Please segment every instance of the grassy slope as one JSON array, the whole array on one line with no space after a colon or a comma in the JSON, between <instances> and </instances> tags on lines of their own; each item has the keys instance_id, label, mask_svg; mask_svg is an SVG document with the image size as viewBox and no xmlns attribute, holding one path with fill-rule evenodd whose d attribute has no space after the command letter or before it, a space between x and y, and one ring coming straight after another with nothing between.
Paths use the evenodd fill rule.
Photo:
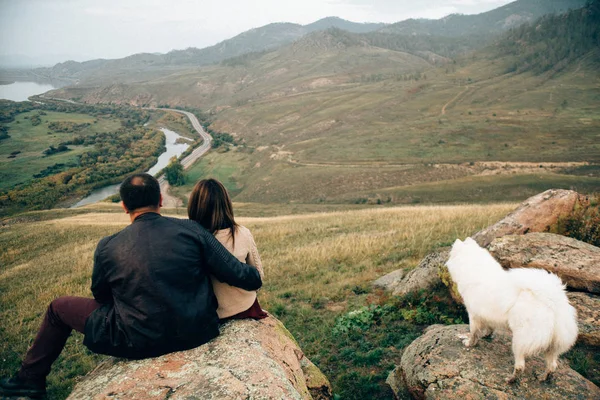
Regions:
<instances>
[{"instance_id":1,"label":"grassy slope","mask_svg":"<svg viewBox=\"0 0 600 400\"><path fill-rule=\"evenodd\" d=\"M431 170L431 163L471 163L481 161L523 162L588 162L600 164L600 75L598 71L600 52L597 48L573 62L559 73L549 72L540 75L505 73L518 60L512 56L498 56L494 49L486 49L455 63L434 68L422 59L408 54L346 42L330 32L312 36L273 52L248 57L236 63L179 72L138 85L123 85L113 91L89 90L83 95L87 102L115 101L181 104L209 110L215 131L232 133L254 151L241 156L214 155L210 169L204 164L191 174L190 180L213 173L224 175L225 170L235 174L235 192L239 201L351 202L370 194L387 193L399 187L441 181L455 186L466 181L454 181L480 173L474 170L439 168ZM595 180L544 176L537 186L558 183L561 187L578 186L597 192L600 188ZM523 176L513 180L515 195L510 199L523 199L530 193L527 186L518 186L520 181L532 181L531 177ZM465 192L473 193L486 189L478 180L471 180ZM417 70L427 75L417 81L403 79ZM498 200L478 195L477 201ZM531 175L531 171L514 171L518 175ZM499 176L499 184L505 184L506 177ZM69 89L64 89L61 94L69 96ZM448 201L437 197L432 201ZM404 164L411 164L410 172Z\"/></svg>"},{"instance_id":2,"label":"grassy slope","mask_svg":"<svg viewBox=\"0 0 600 400\"><path fill-rule=\"evenodd\" d=\"M248 218L239 220L253 231L264 261L267 278L260 297L264 306L281 317L311 358L330 357L323 353L329 351L331 330L336 317L365 303L365 296L357 296L353 290L358 285L368 292L369 282L380 275L403 266L412 267L423 254L442 243L448 243L457 235L464 236L491 222L509 210L511 206L489 206L485 207L451 207L372 210L267 218ZM54 211L31 213L30 222L11 223L0 228L1 265L0 270L0 318L4 322L0 328L1 373L6 374L16 368L19 358L33 338L47 304L55 297L66 294L88 296L93 249L100 238L117 231L127 224L127 216L118 212L106 213L111 207L100 206L101 213L82 214L82 210L63 210L59 219L46 220ZM64 398L75 377L91 369L98 358L87 354L81 344L81 335L74 335L50 376L51 398ZM335 381L335 365L321 365ZM325 305L330 303L340 305L331 312ZM309 322L303 322L306 314L314 315Z\"/></svg>"},{"instance_id":3,"label":"grassy slope","mask_svg":"<svg viewBox=\"0 0 600 400\"><path fill-rule=\"evenodd\" d=\"M305 352L328 375L341 399L390 398L391 394L384 383L387 372L399 361L400 351L419 334L425 325L438 322L464 321L464 314L454 311L434 296L425 298L391 299L372 291L370 281L397 268L411 268L432 249L450 244L456 237L464 237L494 222L515 207L511 204L481 206L441 206L370 209L264 218L248 217L239 220L254 233L265 267L266 279L259 295L262 305L281 319L296 338ZM129 222L116 206L102 205L76 210L56 210L31 213L6 222L0 229L0 328L0 375L12 373L35 334L46 306L53 298L63 295L90 296L89 289L93 250L100 238L118 231ZM65 398L77 377L89 371L102 357L89 354L81 344L82 335L73 334L50 376L50 399ZM262 211L275 212L272 208L242 204L235 206L241 214L259 215ZM366 326L347 315L352 309L369 316ZM590 363L585 353L574 353L581 364Z\"/></svg>"},{"instance_id":4,"label":"grassy slope","mask_svg":"<svg viewBox=\"0 0 600 400\"><path fill-rule=\"evenodd\" d=\"M233 67L212 67L175 75L123 92L124 97L146 90L157 100L213 108L216 130L232 133L256 151L237 155L230 153L212 155L208 169L205 162L190 174L190 181L213 174L227 179L239 201L293 201L308 202L331 201L355 201L367 193L390 192L394 188L429 182L454 180L476 175L478 171L439 168L433 171L423 164L492 161L568 162L573 161L600 162L600 146L597 133L600 125L600 77L597 72L598 51L592 52L558 74L504 74L510 58L499 60L485 52L451 65L425 71L427 78L416 81L398 80L394 74L394 62L398 74L420 66L389 56L389 51L368 55L363 48L357 61L350 61L349 56L357 53L355 48L316 51L303 46L295 55L301 59L313 50L319 55L301 72L287 53L269 53L245 65ZM580 186L592 191L600 189L596 181L556 176L542 179L538 186L547 187L555 182L561 187ZM524 199L531 192L518 183L532 178L522 177L513 179L515 193L510 199ZM362 80L362 76L381 62L385 60L381 81ZM473 180L465 192L483 191L486 187ZM499 200L484 195L473 198L482 201ZM449 201L446 196L431 201ZM472 201L463 197L451 201ZM189 191L189 187L178 192L183 195ZM498 177L501 186L506 177Z\"/></svg>"},{"instance_id":5,"label":"grassy slope","mask_svg":"<svg viewBox=\"0 0 600 400\"><path fill-rule=\"evenodd\" d=\"M98 132L106 132L114 130L120 127L119 121L105 118L96 118L89 115L73 113L47 112L47 115L41 117L42 122L38 126L33 126L28 118L38 113L38 111L33 111L16 116L14 121L8 124L10 138L3 140L0 149L0 190L9 188L19 183L23 183L33 179L33 175L39 173L47 167L59 163L77 162L77 156L83 153L85 149L79 146L71 146L73 150L47 157L43 157L43 151L51 145L56 147L59 143L70 140L77 135L92 135ZM72 133L59 133L51 132L48 128L48 123L61 121L72 122L77 124L90 123L91 125L76 134ZM8 155L14 151L22 151L13 159L7 159Z\"/></svg>"}]
</instances>

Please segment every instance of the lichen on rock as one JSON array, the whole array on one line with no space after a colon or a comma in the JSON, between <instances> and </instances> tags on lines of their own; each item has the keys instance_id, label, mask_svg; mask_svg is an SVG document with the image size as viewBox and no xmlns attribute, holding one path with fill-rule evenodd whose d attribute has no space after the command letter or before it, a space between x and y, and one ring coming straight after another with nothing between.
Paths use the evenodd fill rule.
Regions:
<instances>
[{"instance_id":1,"label":"lichen on rock","mask_svg":"<svg viewBox=\"0 0 600 400\"><path fill-rule=\"evenodd\" d=\"M526 371L520 382L514 385L507 384L505 380L512 371L514 359L511 349L511 335L495 334L493 338L480 341L474 348L465 348L458 336L468 332L468 325L453 325L451 326L433 326L406 348L401 359L400 366L393 371L396 376L391 382L402 379L410 392L417 399L485 399L489 398L510 399L600 399L600 388L570 368L565 361L560 360L558 369L549 382L541 382L536 378L546 370L542 357L532 357L527 360Z\"/></svg>"},{"instance_id":2,"label":"lichen on rock","mask_svg":"<svg viewBox=\"0 0 600 400\"><path fill-rule=\"evenodd\" d=\"M160 357L142 360L109 359L101 364L77 384L68 399L72 400L99 399L185 399L227 400L232 399L308 399L323 400L332 398L331 387L328 380L315 365L306 358L289 331L273 316L260 320L234 320L222 326L221 335L205 345L186 351L172 353Z\"/></svg>"}]
</instances>

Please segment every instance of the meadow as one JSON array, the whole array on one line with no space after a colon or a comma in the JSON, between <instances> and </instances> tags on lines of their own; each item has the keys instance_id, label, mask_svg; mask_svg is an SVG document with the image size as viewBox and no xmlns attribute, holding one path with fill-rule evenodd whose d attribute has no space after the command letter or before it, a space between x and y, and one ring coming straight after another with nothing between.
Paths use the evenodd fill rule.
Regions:
<instances>
[{"instance_id":1,"label":"meadow","mask_svg":"<svg viewBox=\"0 0 600 400\"><path fill-rule=\"evenodd\" d=\"M402 350L418 336L426 326L436 323L466 323L468 318L464 310L450 301L443 286L431 292L399 298L374 290L370 283L381 276L399 268L411 269L431 250L450 245L456 237L463 238L495 222L515 208L515 203L480 205L379 207L374 208L356 205L296 205L236 203L234 207L240 216L239 221L253 232L264 264L266 277L259 298L262 306L281 320L295 337L306 354L330 379L338 399L390 399L391 392L384 382L390 370L398 363ZM92 296L89 290L93 253L98 240L128 225L128 218L117 205L105 203L72 210L65 209L31 212L3 220L0 229L0 321L0 375L12 374L18 367L19 360L33 339L49 302L61 295ZM82 344L82 335L74 332L49 377L49 399L64 399L79 377L89 371L105 357L91 354ZM578 348L568 355L573 365L591 379L600 364L600 355ZM167 209L164 214L185 218L184 209Z\"/></svg>"},{"instance_id":2,"label":"meadow","mask_svg":"<svg viewBox=\"0 0 600 400\"><path fill-rule=\"evenodd\" d=\"M77 165L77 157L90 148L82 146L70 146L70 151L58 153L48 156L44 156L43 151L52 146L57 147L59 143L66 142L73 139L74 132L59 132L49 129L49 124L53 123L64 122L76 124L91 124L77 132L78 135L89 136L97 133L114 131L121 127L119 120L105 117L95 117L87 114L44 111L45 115L40 116L41 122L37 125L33 125L31 117L40 113L36 110L17 115L14 121L8 124L10 138L3 140L0 149L0 191L9 189L20 183L25 183L34 179L34 175L39 173L47 168L56 164L72 164ZM10 154L19 151L15 158L8 158Z\"/></svg>"},{"instance_id":3,"label":"meadow","mask_svg":"<svg viewBox=\"0 0 600 400\"><path fill-rule=\"evenodd\" d=\"M178 100L210 112L213 129L233 134L241 145L227 153L216 154L196 167L190 176L217 176L225 180L238 202L334 202L390 201L397 204L420 203L517 201L550 187L573 188L583 191L600 191L599 176L575 173L567 168L535 171L514 170L510 173L486 174L470 165L487 162L497 164L496 171L502 171L504 163L535 163L556 165L586 163L597 169L600 162L600 144L598 140L600 87L595 65L600 53L596 50L557 73L505 73L510 60L496 57L488 49L444 66L427 69L418 80L399 79L398 75L384 73L376 79L363 79L343 67L332 74L327 64L320 65L294 84L295 69L287 67L277 71L291 81L284 89L267 80L256 79L232 89L231 84L211 87L219 96L199 96L195 102L181 85L197 76L195 72L175 74L168 83L157 85L167 94L176 87L181 90ZM271 67L267 55L246 66L209 68L204 72L215 81L235 82L245 72L251 76ZM434 182L442 182L454 195L444 194ZM183 199L190 189L189 185L176 193ZM327 82L323 85L310 85L315 81ZM511 195L502 197L500 190L505 190Z\"/></svg>"},{"instance_id":4,"label":"meadow","mask_svg":"<svg viewBox=\"0 0 600 400\"><path fill-rule=\"evenodd\" d=\"M396 310L416 310L415 304L430 304L429 310L414 315L386 314L356 341L350 332L340 331L339 324L353 324L341 318L354 310L370 313L378 312L376 306L387 301L372 290L370 283L378 277L398 268L413 268L428 251L450 244L455 237L464 237L494 222L514 208L514 203L482 206L427 206L369 209L264 217L242 217L239 221L253 231L265 266L266 278L259 296L262 306L282 320L306 353L332 381L336 392L344 399L359 398L368 391L376 398L390 398L383 380L404 347L417 336L427 323L460 320L460 311L436 305L431 298L412 299L413 306L398 300ZM76 210L55 210L32 212L4 220L0 229L0 324L0 375L12 374L36 332L47 305L54 298L63 295L91 296L89 290L93 251L100 238L118 231L128 224L127 216L120 212L117 205L103 204ZM64 399L78 377L91 370L102 357L90 354L81 344L82 336L74 333L49 377L49 399ZM235 204L241 215L257 214L270 208L265 205ZM289 213L289 209L279 207L279 213Z\"/></svg>"}]
</instances>

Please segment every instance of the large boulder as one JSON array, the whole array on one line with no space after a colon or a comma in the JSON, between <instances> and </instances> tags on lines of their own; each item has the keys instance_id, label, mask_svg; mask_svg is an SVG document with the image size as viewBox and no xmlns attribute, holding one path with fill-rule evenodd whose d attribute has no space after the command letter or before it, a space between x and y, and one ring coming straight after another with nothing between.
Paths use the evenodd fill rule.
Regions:
<instances>
[{"instance_id":1,"label":"large boulder","mask_svg":"<svg viewBox=\"0 0 600 400\"><path fill-rule=\"evenodd\" d=\"M387 291L393 292L398 286L402 281L406 273L406 269L398 269L379 278L372 283L375 288L380 289Z\"/></svg>"},{"instance_id":2,"label":"large boulder","mask_svg":"<svg viewBox=\"0 0 600 400\"><path fill-rule=\"evenodd\" d=\"M517 399L600 399L600 389L595 385L570 368L567 363L561 360L558 369L549 382L539 382L536 377L544 372L545 364L541 357L528 358L525 372L519 383L511 385L504 381L512 372L514 362L511 347L511 337L506 335L498 335L491 340L482 340L474 348L465 348L461 341L457 336L468 332L468 325L455 325L453 326L433 326L407 347L402 356L400 366L391 372L399 378L403 379L410 393L418 399Z\"/></svg>"},{"instance_id":3,"label":"large boulder","mask_svg":"<svg viewBox=\"0 0 600 400\"><path fill-rule=\"evenodd\" d=\"M101 364L77 384L68 399L72 400L89 399L141 399L145 400L160 399L224 399L332 399L331 387L326 377L305 357L292 336L280 322L272 317L261 320L238 320L227 323L221 329L221 335L207 344L191 350L173 353L156 358L140 360L111 359Z\"/></svg>"},{"instance_id":4,"label":"large boulder","mask_svg":"<svg viewBox=\"0 0 600 400\"><path fill-rule=\"evenodd\" d=\"M566 283L569 288L600 294L600 248L568 237L549 233L532 233L525 235L511 235L496 239L489 245L489 251L504 268L541 268L556 274Z\"/></svg>"},{"instance_id":5,"label":"large boulder","mask_svg":"<svg viewBox=\"0 0 600 400\"><path fill-rule=\"evenodd\" d=\"M530 232L543 232L557 223L559 218L569 215L573 210L575 205L579 198L578 192L566 190L551 189L528 199L524 202L513 212L497 223L473 235L473 239L482 247L486 247L496 238L508 235L524 234Z\"/></svg>"},{"instance_id":6,"label":"large boulder","mask_svg":"<svg viewBox=\"0 0 600 400\"><path fill-rule=\"evenodd\" d=\"M588 345L600 347L600 296L595 296L590 294L579 292L569 292L567 295L571 304L577 311L579 330L578 342Z\"/></svg>"},{"instance_id":7,"label":"large boulder","mask_svg":"<svg viewBox=\"0 0 600 400\"><path fill-rule=\"evenodd\" d=\"M388 284L384 287L389 291L394 295L399 296L403 296L409 293L413 293L423 289L428 290L440 284L440 269L443 268L449 257L450 248L445 248L429 254L421 261L417 267L405 274L395 271L381 278L375 282L380 282L379 287L384 286L380 283L387 280Z\"/></svg>"}]
</instances>

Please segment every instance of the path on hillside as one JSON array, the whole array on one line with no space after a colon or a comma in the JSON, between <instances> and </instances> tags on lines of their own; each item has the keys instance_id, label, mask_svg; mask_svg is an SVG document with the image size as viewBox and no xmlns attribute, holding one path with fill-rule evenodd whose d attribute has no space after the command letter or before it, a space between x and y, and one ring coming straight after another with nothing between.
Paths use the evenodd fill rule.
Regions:
<instances>
[{"instance_id":1,"label":"path on hillside","mask_svg":"<svg viewBox=\"0 0 600 400\"><path fill-rule=\"evenodd\" d=\"M454 102L465 93L469 90L469 86L468 85L465 89L458 94L452 99L442 107L441 114L441 115L445 115L446 113L446 109L450 104Z\"/></svg>"},{"instance_id":2,"label":"path on hillside","mask_svg":"<svg viewBox=\"0 0 600 400\"><path fill-rule=\"evenodd\" d=\"M195 149L181 161L184 170L187 169L197 161L202 156L210 150L212 142L212 137L205 131L195 115L189 112L181 110L168 108L157 108L147 107L143 109L154 110L158 110L171 111L185 115L190 121L195 130L197 131L203 140L202 144ZM164 207L177 207L182 205L182 200L173 196L169 193L170 187L164 174L158 179L160 184Z\"/></svg>"}]
</instances>

